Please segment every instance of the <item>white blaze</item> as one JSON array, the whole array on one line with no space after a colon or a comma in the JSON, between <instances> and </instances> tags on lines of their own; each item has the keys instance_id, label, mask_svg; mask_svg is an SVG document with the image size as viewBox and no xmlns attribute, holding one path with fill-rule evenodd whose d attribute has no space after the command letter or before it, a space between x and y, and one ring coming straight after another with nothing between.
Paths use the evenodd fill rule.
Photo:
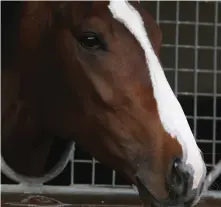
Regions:
<instances>
[{"instance_id":1,"label":"white blaze","mask_svg":"<svg viewBox=\"0 0 221 207\"><path fill-rule=\"evenodd\" d=\"M142 18L137 10L130 4L126 1L117 1L111 0L108 7L114 18L123 24L135 37L140 44L144 51L147 65L148 65L150 77L151 78L154 95L156 101L160 119L164 128L173 138L177 138L182 147L183 151L183 158L186 163L191 165L194 171L193 189L197 188L201 180L205 175L206 171L204 162L201 157L200 150L197 145L186 118L181 106L173 92L165 76L164 72L154 51L151 44L146 31L144 25Z\"/></svg>"}]
</instances>

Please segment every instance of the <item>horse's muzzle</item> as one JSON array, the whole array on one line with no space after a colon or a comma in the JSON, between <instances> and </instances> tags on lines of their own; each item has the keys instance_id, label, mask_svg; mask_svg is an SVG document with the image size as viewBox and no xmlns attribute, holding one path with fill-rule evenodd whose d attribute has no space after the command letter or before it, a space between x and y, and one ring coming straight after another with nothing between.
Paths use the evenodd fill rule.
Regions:
<instances>
[{"instance_id":1,"label":"horse's muzzle","mask_svg":"<svg viewBox=\"0 0 221 207\"><path fill-rule=\"evenodd\" d=\"M196 199L197 193L194 189L188 196L184 197L176 197L175 196L176 195L170 195L168 198L164 199L159 199L154 196L148 188L141 180L138 176L136 178L139 194L143 203L147 205L149 207L149 206L154 207L192 207L194 204Z\"/></svg>"}]
</instances>

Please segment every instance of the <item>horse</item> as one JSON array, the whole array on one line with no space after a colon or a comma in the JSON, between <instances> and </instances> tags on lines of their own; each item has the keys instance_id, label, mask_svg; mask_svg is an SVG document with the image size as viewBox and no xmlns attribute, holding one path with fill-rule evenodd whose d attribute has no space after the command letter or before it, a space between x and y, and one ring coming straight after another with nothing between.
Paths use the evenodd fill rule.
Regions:
<instances>
[{"instance_id":1,"label":"horse","mask_svg":"<svg viewBox=\"0 0 221 207\"><path fill-rule=\"evenodd\" d=\"M160 51L162 36L160 28L148 12L138 1L111 1L40 2L36 1L21 3L12 35L13 42L11 52L3 47L2 92L2 156L7 164L17 172L29 176L41 176L44 171L45 163L51 147L54 137L61 137L64 141L75 141L99 161L105 164L123 175L129 182L137 187L141 200L145 205L154 207L183 206L192 206L199 202L203 190L206 173L206 169L202 154L196 143L182 108L171 88L165 76L160 60Z\"/></svg>"}]
</instances>

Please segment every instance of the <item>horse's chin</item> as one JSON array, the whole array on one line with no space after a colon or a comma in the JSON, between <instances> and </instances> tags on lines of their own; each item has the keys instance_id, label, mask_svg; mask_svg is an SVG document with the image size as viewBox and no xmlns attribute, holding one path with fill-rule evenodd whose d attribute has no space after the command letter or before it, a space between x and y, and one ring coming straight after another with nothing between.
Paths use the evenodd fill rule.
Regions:
<instances>
[{"instance_id":1,"label":"horse's chin","mask_svg":"<svg viewBox=\"0 0 221 207\"><path fill-rule=\"evenodd\" d=\"M153 196L149 190L143 183L139 178L139 177L136 178L137 186L138 190L140 198L141 198L141 200L146 207L161 207L161 206L154 196Z\"/></svg>"},{"instance_id":2,"label":"horse's chin","mask_svg":"<svg viewBox=\"0 0 221 207\"><path fill-rule=\"evenodd\" d=\"M175 204L168 199L164 199L160 200L156 199L154 196L145 184L137 177L136 182L137 182L137 186L141 200L143 203L145 207L191 207L193 206L192 202L190 203L183 203Z\"/></svg>"}]
</instances>

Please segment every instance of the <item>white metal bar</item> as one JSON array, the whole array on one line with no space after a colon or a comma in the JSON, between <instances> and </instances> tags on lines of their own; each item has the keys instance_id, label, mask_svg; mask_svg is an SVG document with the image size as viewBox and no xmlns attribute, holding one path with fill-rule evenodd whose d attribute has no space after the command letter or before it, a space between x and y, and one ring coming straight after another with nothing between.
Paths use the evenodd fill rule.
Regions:
<instances>
[{"instance_id":1,"label":"white metal bar","mask_svg":"<svg viewBox=\"0 0 221 207\"><path fill-rule=\"evenodd\" d=\"M114 169L112 172L112 187L116 187L116 171Z\"/></svg>"},{"instance_id":2,"label":"white metal bar","mask_svg":"<svg viewBox=\"0 0 221 207\"><path fill-rule=\"evenodd\" d=\"M212 158L214 166L216 162L216 142L215 144L216 138L216 108L217 110L216 103L217 85L217 48L216 50L218 43L218 25L217 27L218 21L218 2L216 2L215 5L214 20L215 24L214 29L214 63L214 75L213 90L213 156Z\"/></svg>"},{"instance_id":3,"label":"white metal bar","mask_svg":"<svg viewBox=\"0 0 221 207\"><path fill-rule=\"evenodd\" d=\"M138 196L138 192L136 188L119 188L99 187L93 187L90 185L84 185L64 186L58 186L60 187L52 186L47 186L45 185L40 187L38 186L15 185L3 185L1 186L2 190L1 193L10 193L25 194L23 193L32 194L50 194L57 195L55 194L64 195L75 195L102 196L116 196L114 195L121 196ZM220 192L212 191L208 191L203 194L203 197L211 197L221 199L221 194Z\"/></svg>"},{"instance_id":4,"label":"white metal bar","mask_svg":"<svg viewBox=\"0 0 221 207\"><path fill-rule=\"evenodd\" d=\"M4 193L21 193L42 194L61 194L69 195L67 194L76 195L137 195L136 190L130 187L131 188L120 188L100 187L92 186L88 184L89 185L83 185L63 186L58 186L60 187L55 186L51 186L45 185L41 186L37 186L31 185L33 186L23 185L2 185L1 188L1 192Z\"/></svg>"},{"instance_id":5,"label":"white metal bar","mask_svg":"<svg viewBox=\"0 0 221 207\"><path fill-rule=\"evenodd\" d=\"M179 68L179 72L194 72L195 69L193 68ZM213 73L213 70L209 69L203 69L197 68L197 72L204 73ZM164 68L165 71L174 71L174 68ZM218 73L216 74L221 74L221 70L216 72Z\"/></svg>"},{"instance_id":6,"label":"white metal bar","mask_svg":"<svg viewBox=\"0 0 221 207\"><path fill-rule=\"evenodd\" d=\"M95 158L92 158L92 185L95 185L95 174L96 170L95 172L96 165L96 161Z\"/></svg>"},{"instance_id":7,"label":"white metal bar","mask_svg":"<svg viewBox=\"0 0 221 207\"><path fill-rule=\"evenodd\" d=\"M177 97L178 93L177 95L178 91L178 69L179 65L178 67L179 55L179 47L178 49L179 41L179 26L178 22L179 20L179 16L180 10L179 12L180 7L180 3L178 0L176 3L176 30L175 48L175 69L174 73L175 71L174 78L174 92Z\"/></svg>"},{"instance_id":8,"label":"white metal bar","mask_svg":"<svg viewBox=\"0 0 221 207\"><path fill-rule=\"evenodd\" d=\"M9 166L7 164L2 156L1 157L1 169L2 173L8 177L10 179L15 181L19 183L36 184L42 184L51 180L56 177L63 171L67 164L69 160L73 149L73 144L75 144L71 141L68 145L61 157L56 164L51 170L51 171L46 174L42 177L31 177L25 176L16 172Z\"/></svg>"},{"instance_id":9,"label":"white metal bar","mask_svg":"<svg viewBox=\"0 0 221 207\"><path fill-rule=\"evenodd\" d=\"M196 5L196 16L195 33L195 37L194 54L194 86L194 110L193 119L194 123L193 130L194 136L197 137L197 104L198 100L197 96L198 78L198 74L197 70L198 66L198 41L199 29L198 25L199 21L199 3L197 0Z\"/></svg>"},{"instance_id":10,"label":"white metal bar","mask_svg":"<svg viewBox=\"0 0 221 207\"><path fill-rule=\"evenodd\" d=\"M193 26L197 24L201 26L214 26L214 23L212 22L197 22L199 23L192 21L180 21L176 22L178 21L168 20L160 20L159 23L162 24L162 23L165 24L178 24L189 25L193 25ZM221 23L218 23L217 26L220 27L221 27Z\"/></svg>"},{"instance_id":11,"label":"white metal bar","mask_svg":"<svg viewBox=\"0 0 221 207\"><path fill-rule=\"evenodd\" d=\"M221 159L214 167L212 171L211 171L207 177L206 181L205 182L205 188L208 189L212 184L221 174Z\"/></svg>"},{"instance_id":12,"label":"white metal bar","mask_svg":"<svg viewBox=\"0 0 221 207\"><path fill-rule=\"evenodd\" d=\"M214 50L214 47L212 46L206 46L196 45L198 46L190 45L182 45L180 44L176 46L179 48L186 48L195 49L195 48L199 49ZM175 47L175 45L173 44L163 44L162 47ZM221 50L221 47L219 46L217 46L217 50ZM197 27L197 24L196 25Z\"/></svg>"},{"instance_id":13,"label":"white metal bar","mask_svg":"<svg viewBox=\"0 0 221 207\"><path fill-rule=\"evenodd\" d=\"M73 145L73 149L71 155L70 164L71 162L71 173L70 177L71 175L70 180L71 180L70 184L73 185L75 180L74 166L75 162L74 164L75 154L75 150L76 150L75 146L75 142Z\"/></svg>"}]
</instances>

